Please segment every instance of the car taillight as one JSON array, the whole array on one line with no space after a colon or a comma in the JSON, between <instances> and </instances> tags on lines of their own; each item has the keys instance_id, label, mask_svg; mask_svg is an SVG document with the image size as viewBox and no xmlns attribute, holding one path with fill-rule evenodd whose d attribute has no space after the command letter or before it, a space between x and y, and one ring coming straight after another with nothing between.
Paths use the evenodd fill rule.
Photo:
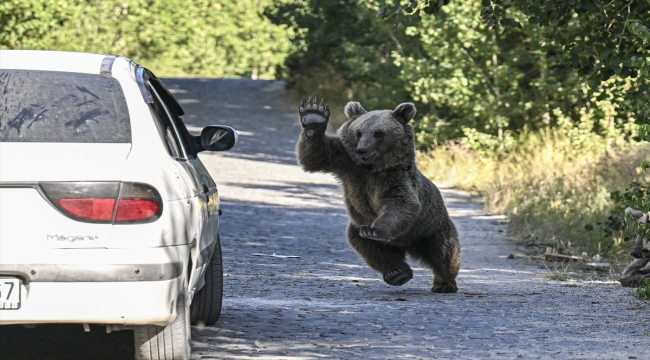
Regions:
<instances>
[{"instance_id":1,"label":"car taillight","mask_svg":"<svg viewBox=\"0 0 650 360\"><path fill-rule=\"evenodd\" d=\"M58 200L60 207L74 217L88 220L107 221L111 221L115 203L115 199L101 198L63 198Z\"/></svg>"},{"instance_id":2,"label":"car taillight","mask_svg":"<svg viewBox=\"0 0 650 360\"><path fill-rule=\"evenodd\" d=\"M117 212L115 218L116 222L131 221L136 221L153 217L158 211L159 207L157 203L151 200L137 199L121 199L118 203Z\"/></svg>"},{"instance_id":3,"label":"car taillight","mask_svg":"<svg viewBox=\"0 0 650 360\"><path fill-rule=\"evenodd\" d=\"M144 183L122 182L43 182L39 184L43 194L51 204L64 214L72 219L84 222L122 224L146 223L156 221L162 212L162 200L157 190L153 187Z\"/></svg>"}]
</instances>

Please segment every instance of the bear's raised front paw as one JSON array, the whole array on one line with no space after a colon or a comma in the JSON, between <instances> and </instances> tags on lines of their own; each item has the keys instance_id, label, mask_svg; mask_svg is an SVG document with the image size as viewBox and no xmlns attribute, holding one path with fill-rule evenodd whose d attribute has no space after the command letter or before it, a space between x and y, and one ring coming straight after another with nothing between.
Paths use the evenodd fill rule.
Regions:
<instances>
[{"instance_id":1,"label":"bear's raised front paw","mask_svg":"<svg viewBox=\"0 0 650 360\"><path fill-rule=\"evenodd\" d=\"M311 96L306 103L302 103L299 107L299 112L301 124L303 127L318 126L322 125L327 123L330 115L328 105L323 105L324 98L323 100L322 98L320 104L317 103L317 99L318 98L314 97L313 102Z\"/></svg>"},{"instance_id":2,"label":"bear's raised front paw","mask_svg":"<svg viewBox=\"0 0 650 360\"><path fill-rule=\"evenodd\" d=\"M360 236L366 238L374 240L383 242L387 242L390 240L388 236L382 231L378 229L370 227L366 225L362 225L360 228L359 233Z\"/></svg>"},{"instance_id":3,"label":"bear's raised front paw","mask_svg":"<svg viewBox=\"0 0 650 360\"><path fill-rule=\"evenodd\" d=\"M383 274L384 281L390 285L396 286L400 286L412 279L412 273L410 273L405 270L398 268L390 269Z\"/></svg>"}]
</instances>

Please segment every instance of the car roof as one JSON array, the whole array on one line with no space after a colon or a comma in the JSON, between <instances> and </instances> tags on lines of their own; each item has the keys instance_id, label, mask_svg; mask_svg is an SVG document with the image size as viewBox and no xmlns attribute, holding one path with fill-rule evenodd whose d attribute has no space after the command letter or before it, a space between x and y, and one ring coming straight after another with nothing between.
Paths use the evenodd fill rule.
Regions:
<instances>
[{"instance_id":1,"label":"car roof","mask_svg":"<svg viewBox=\"0 0 650 360\"><path fill-rule=\"evenodd\" d=\"M32 50L0 50L0 69L10 69L33 70L54 71L99 74L102 62L106 55L102 54L56 51Z\"/></svg>"}]
</instances>

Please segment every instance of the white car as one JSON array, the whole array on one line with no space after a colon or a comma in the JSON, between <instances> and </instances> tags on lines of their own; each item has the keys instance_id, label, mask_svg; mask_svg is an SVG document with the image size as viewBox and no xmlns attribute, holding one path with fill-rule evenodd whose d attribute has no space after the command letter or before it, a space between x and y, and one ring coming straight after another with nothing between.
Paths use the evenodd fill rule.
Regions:
<instances>
[{"instance_id":1,"label":"white car","mask_svg":"<svg viewBox=\"0 0 650 360\"><path fill-rule=\"evenodd\" d=\"M182 108L157 77L129 59L114 55L63 52L0 50L0 324L80 323L87 331L90 324L105 324L107 332L133 328L137 359L185 359L190 357L190 323L214 324L220 316L222 296L222 269L219 236L219 199L216 184L197 156L200 151L221 151L230 149L237 142L237 132L230 127L215 125L204 127L200 136L191 136L181 119Z\"/></svg>"}]
</instances>

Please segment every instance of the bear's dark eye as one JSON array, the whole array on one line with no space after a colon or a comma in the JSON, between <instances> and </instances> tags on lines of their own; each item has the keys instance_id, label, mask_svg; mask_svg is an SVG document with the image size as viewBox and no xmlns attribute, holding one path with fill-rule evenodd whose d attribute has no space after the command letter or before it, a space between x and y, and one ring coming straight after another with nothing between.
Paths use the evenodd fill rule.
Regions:
<instances>
[{"instance_id":1,"label":"bear's dark eye","mask_svg":"<svg viewBox=\"0 0 650 360\"><path fill-rule=\"evenodd\" d=\"M384 133L380 131L375 131L373 135L376 139L380 139L384 137Z\"/></svg>"},{"instance_id":2,"label":"bear's dark eye","mask_svg":"<svg viewBox=\"0 0 650 360\"><path fill-rule=\"evenodd\" d=\"M362 132L361 131L357 131L356 134L357 139L360 139L362 135Z\"/></svg>"}]
</instances>

